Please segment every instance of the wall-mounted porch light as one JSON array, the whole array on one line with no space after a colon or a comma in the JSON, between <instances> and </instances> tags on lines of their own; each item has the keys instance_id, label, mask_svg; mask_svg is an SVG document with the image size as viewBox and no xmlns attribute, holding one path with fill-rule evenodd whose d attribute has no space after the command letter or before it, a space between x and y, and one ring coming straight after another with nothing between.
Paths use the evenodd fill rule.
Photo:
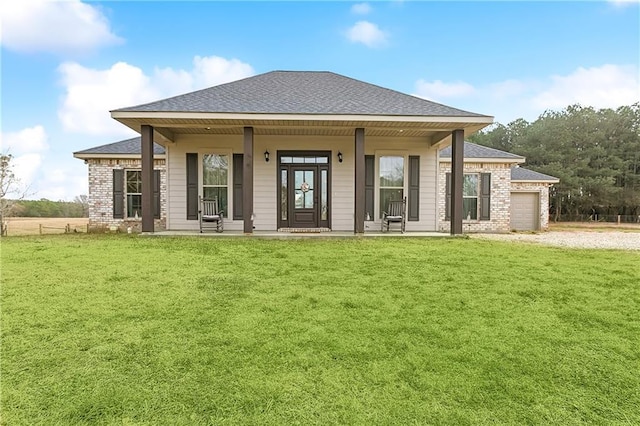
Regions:
<instances>
[{"instance_id":1,"label":"wall-mounted porch light","mask_svg":"<svg viewBox=\"0 0 640 426\"><path fill-rule=\"evenodd\" d=\"M338 158L338 160L341 164L343 161L343 154L340 152L338 152L337 156Z\"/></svg>"},{"instance_id":2,"label":"wall-mounted porch light","mask_svg":"<svg viewBox=\"0 0 640 426\"><path fill-rule=\"evenodd\" d=\"M270 158L270 154L268 150L267 149L264 153L265 162L269 162Z\"/></svg>"}]
</instances>

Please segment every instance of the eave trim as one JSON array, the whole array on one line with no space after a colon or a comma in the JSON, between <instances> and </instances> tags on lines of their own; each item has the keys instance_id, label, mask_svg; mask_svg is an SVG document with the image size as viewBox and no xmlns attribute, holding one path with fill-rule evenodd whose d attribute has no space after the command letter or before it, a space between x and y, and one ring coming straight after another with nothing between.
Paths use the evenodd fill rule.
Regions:
<instances>
[{"instance_id":1,"label":"eave trim","mask_svg":"<svg viewBox=\"0 0 640 426\"><path fill-rule=\"evenodd\" d=\"M73 153L74 158L82 159L86 160L91 159L141 159L141 154L87 154ZM154 154L154 159L166 159L166 154Z\"/></svg>"},{"instance_id":2,"label":"eave trim","mask_svg":"<svg viewBox=\"0 0 640 426\"><path fill-rule=\"evenodd\" d=\"M309 121L330 121L339 122L343 121L382 122L406 122L429 123L456 123L479 124L492 124L494 116L413 116L391 115L357 115L309 114L274 114L252 113L220 113L198 112L156 112L134 111L111 111L111 117L117 120L124 119L168 119L234 120Z\"/></svg>"},{"instance_id":3,"label":"eave trim","mask_svg":"<svg viewBox=\"0 0 640 426\"><path fill-rule=\"evenodd\" d=\"M551 180L545 180L539 179L533 180L515 179L511 179L512 184L513 183L544 183L548 184L559 183L560 181L559 179Z\"/></svg>"},{"instance_id":4,"label":"eave trim","mask_svg":"<svg viewBox=\"0 0 640 426\"><path fill-rule=\"evenodd\" d=\"M471 163L495 163L510 164L515 163L520 164L525 162L526 158L464 158L464 164ZM449 163L451 162L451 158L449 157L444 158L440 156L440 162Z\"/></svg>"}]
</instances>

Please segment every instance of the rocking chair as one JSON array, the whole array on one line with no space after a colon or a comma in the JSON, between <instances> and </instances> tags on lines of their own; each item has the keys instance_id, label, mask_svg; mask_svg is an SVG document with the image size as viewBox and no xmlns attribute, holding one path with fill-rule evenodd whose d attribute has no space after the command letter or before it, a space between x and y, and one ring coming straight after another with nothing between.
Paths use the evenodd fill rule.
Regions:
<instances>
[{"instance_id":1,"label":"rocking chair","mask_svg":"<svg viewBox=\"0 0 640 426\"><path fill-rule=\"evenodd\" d=\"M386 211L382 211L381 231L385 233L385 226L387 233L390 229L390 225L393 223L396 223L400 225L400 229L401 233L405 233L406 211L406 197L404 197L403 200L395 200L389 201Z\"/></svg>"},{"instance_id":2,"label":"rocking chair","mask_svg":"<svg viewBox=\"0 0 640 426\"><path fill-rule=\"evenodd\" d=\"M223 211L218 208L218 199L205 199L199 196L199 219L200 233L203 233L204 230L211 229L211 230L215 229L216 232L223 232Z\"/></svg>"}]
</instances>

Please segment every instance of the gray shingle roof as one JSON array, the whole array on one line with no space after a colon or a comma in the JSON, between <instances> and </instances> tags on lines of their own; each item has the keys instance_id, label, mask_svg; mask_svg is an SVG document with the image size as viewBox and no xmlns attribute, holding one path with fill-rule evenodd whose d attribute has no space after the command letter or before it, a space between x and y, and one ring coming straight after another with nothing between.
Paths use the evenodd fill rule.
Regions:
<instances>
[{"instance_id":1,"label":"gray shingle roof","mask_svg":"<svg viewBox=\"0 0 640 426\"><path fill-rule=\"evenodd\" d=\"M116 155L119 154L132 155L134 154L141 155L141 136L116 142L87 149L82 151L75 152L74 154L84 155L91 154L112 154ZM160 155L165 154L164 148L156 143L154 143L154 155Z\"/></svg>"},{"instance_id":2,"label":"gray shingle roof","mask_svg":"<svg viewBox=\"0 0 640 426\"><path fill-rule=\"evenodd\" d=\"M524 157L507 152L492 148L483 146L465 141L464 144L464 158L490 158L514 160L524 160ZM440 151L440 158L451 158L451 146L448 146Z\"/></svg>"},{"instance_id":3,"label":"gray shingle roof","mask_svg":"<svg viewBox=\"0 0 640 426\"><path fill-rule=\"evenodd\" d=\"M330 72L310 71L273 71L267 73L150 103L114 110L120 112L191 112L285 114L380 115L472 117L486 117L485 115L473 113L433 102Z\"/></svg>"},{"instance_id":4,"label":"gray shingle roof","mask_svg":"<svg viewBox=\"0 0 640 426\"><path fill-rule=\"evenodd\" d=\"M559 181L559 179L555 177L534 171L525 168L519 167L512 167L511 172L511 181L517 180L540 181L540 182L549 181Z\"/></svg>"}]
</instances>

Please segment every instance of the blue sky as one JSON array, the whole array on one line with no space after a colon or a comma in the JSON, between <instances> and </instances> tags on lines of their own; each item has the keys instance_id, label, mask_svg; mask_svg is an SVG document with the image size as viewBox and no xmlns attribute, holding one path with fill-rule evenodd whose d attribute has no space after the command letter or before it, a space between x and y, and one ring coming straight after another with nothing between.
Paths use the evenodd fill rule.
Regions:
<instances>
[{"instance_id":1,"label":"blue sky","mask_svg":"<svg viewBox=\"0 0 640 426\"><path fill-rule=\"evenodd\" d=\"M2 151L14 154L15 172L29 188L30 198L69 199L87 192L87 170L82 161L72 158L72 152L134 136L130 130L111 119L108 110L151 101L273 70L327 70L463 109L495 116L496 122L507 123L520 117L532 121L547 109L558 110L575 103L602 108L614 108L640 101L640 10L638 1L542 2L445 2L423 1L359 2L191 2L117 1L99 2L23 0L3 3L1 51Z\"/></svg>"}]
</instances>

